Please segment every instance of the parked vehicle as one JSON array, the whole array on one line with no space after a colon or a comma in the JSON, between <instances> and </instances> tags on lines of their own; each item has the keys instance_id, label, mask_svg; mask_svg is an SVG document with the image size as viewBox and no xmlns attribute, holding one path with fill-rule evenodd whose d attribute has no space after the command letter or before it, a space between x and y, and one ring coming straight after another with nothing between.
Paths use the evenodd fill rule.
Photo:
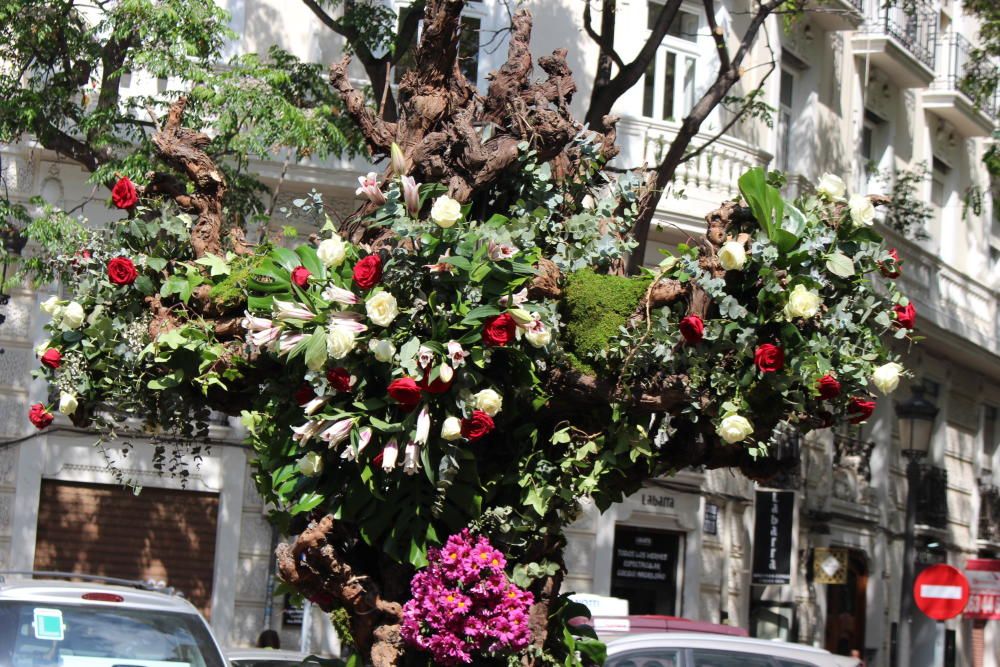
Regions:
<instances>
[{"instance_id":1,"label":"parked vehicle","mask_svg":"<svg viewBox=\"0 0 1000 667\"><path fill-rule=\"evenodd\" d=\"M663 632L686 632L716 634L748 637L748 631L742 627L692 620L681 617L662 615L630 615L628 616L593 616L593 627L602 641L609 641L618 637Z\"/></svg>"},{"instance_id":2,"label":"parked vehicle","mask_svg":"<svg viewBox=\"0 0 1000 667\"><path fill-rule=\"evenodd\" d=\"M684 632L627 636L608 642L608 657L603 667L862 667L859 659L834 655L822 649L804 645L734 636Z\"/></svg>"},{"instance_id":3,"label":"parked vehicle","mask_svg":"<svg viewBox=\"0 0 1000 667\"><path fill-rule=\"evenodd\" d=\"M66 573L0 573L0 667L198 667L226 667L226 662L204 619L195 607L178 595L146 584ZM85 582L42 580L50 577L90 579ZM9 575L36 577L11 582ZM127 585L107 585L108 580Z\"/></svg>"},{"instance_id":4,"label":"parked vehicle","mask_svg":"<svg viewBox=\"0 0 1000 667\"><path fill-rule=\"evenodd\" d=\"M226 657L232 667L297 667L309 656L305 654L292 651L273 649L252 648L254 649L226 649Z\"/></svg>"}]
</instances>

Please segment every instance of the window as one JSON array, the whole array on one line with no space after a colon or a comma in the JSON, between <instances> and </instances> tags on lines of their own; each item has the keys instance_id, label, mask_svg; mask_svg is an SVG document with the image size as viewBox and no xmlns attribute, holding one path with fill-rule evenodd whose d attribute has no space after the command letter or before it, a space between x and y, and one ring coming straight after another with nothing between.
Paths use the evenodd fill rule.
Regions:
<instances>
[{"instance_id":1,"label":"window","mask_svg":"<svg viewBox=\"0 0 1000 667\"><path fill-rule=\"evenodd\" d=\"M992 458L996 451L1000 440L1000 433L997 428L997 415L998 411L996 407L991 405L985 405L984 410L983 443L985 456L984 467L988 468L992 468Z\"/></svg>"},{"instance_id":2,"label":"window","mask_svg":"<svg viewBox=\"0 0 1000 667\"><path fill-rule=\"evenodd\" d=\"M611 596L629 600L629 610L631 614L658 614L673 615L677 612L678 574L681 538L680 534L658 530L616 525L611 576Z\"/></svg>"},{"instance_id":3,"label":"window","mask_svg":"<svg viewBox=\"0 0 1000 667\"><path fill-rule=\"evenodd\" d=\"M886 121L875 113L866 109L864 115L860 141L860 153L862 162L861 167L866 175L874 175L878 170L885 149L884 140Z\"/></svg>"},{"instance_id":4,"label":"window","mask_svg":"<svg viewBox=\"0 0 1000 667\"><path fill-rule=\"evenodd\" d=\"M935 157L932 162L931 187L931 201L936 229L940 232L942 229L941 224L943 219L944 211L948 201L948 194L946 184L950 168L946 163Z\"/></svg>"},{"instance_id":5,"label":"window","mask_svg":"<svg viewBox=\"0 0 1000 667\"><path fill-rule=\"evenodd\" d=\"M694 105L696 93L695 87L698 55L696 44L699 27L699 18L696 14L679 9L668 29L663 41L645 73L643 85L643 115L651 118L674 121L684 117ZM652 31L663 5L650 1L647 5L647 29Z\"/></svg>"},{"instance_id":6,"label":"window","mask_svg":"<svg viewBox=\"0 0 1000 667\"><path fill-rule=\"evenodd\" d=\"M768 655L753 654L733 651L726 651L702 649L694 649L692 653L693 667L774 667Z\"/></svg>"},{"instance_id":7,"label":"window","mask_svg":"<svg viewBox=\"0 0 1000 667\"><path fill-rule=\"evenodd\" d=\"M795 77L789 70L782 68L780 80L779 105L779 112L777 134L778 141L776 163L779 170L789 171L790 145L790 140Z\"/></svg>"},{"instance_id":8,"label":"window","mask_svg":"<svg viewBox=\"0 0 1000 667\"><path fill-rule=\"evenodd\" d=\"M681 663L678 650L674 649L654 648L649 648L630 652L617 656L610 656L604 667L680 667Z\"/></svg>"}]
</instances>

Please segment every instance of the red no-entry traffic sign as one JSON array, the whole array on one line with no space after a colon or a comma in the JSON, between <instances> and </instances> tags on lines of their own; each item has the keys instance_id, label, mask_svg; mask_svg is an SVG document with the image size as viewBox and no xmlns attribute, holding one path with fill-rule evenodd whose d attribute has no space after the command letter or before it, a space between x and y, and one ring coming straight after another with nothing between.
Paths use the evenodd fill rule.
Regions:
<instances>
[{"instance_id":1,"label":"red no-entry traffic sign","mask_svg":"<svg viewBox=\"0 0 1000 667\"><path fill-rule=\"evenodd\" d=\"M931 618L940 621L955 617L963 611L968 601L970 593L968 581L961 571L949 565L939 564L927 568L920 573L914 583L913 593L918 608Z\"/></svg>"}]
</instances>

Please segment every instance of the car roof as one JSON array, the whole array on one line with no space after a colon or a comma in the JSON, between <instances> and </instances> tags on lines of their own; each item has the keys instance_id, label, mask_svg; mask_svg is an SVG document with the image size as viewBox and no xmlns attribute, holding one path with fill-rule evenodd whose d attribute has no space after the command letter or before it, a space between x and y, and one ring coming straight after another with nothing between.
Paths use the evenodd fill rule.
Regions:
<instances>
[{"instance_id":1,"label":"car roof","mask_svg":"<svg viewBox=\"0 0 1000 667\"><path fill-rule=\"evenodd\" d=\"M686 632L673 632L669 633L653 633L633 635L610 640L607 645L609 656L631 650L654 647L675 648L698 648L725 649L790 657L808 655L817 656L833 656L827 651L813 646L754 638Z\"/></svg>"},{"instance_id":2,"label":"car roof","mask_svg":"<svg viewBox=\"0 0 1000 667\"><path fill-rule=\"evenodd\" d=\"M59 605L82 605L153 610L192 614L198 614L197 610L190 602L179 596L151 590L89 582L50 581L42 579L27 579L11 581L0 581L0 603L9 601ZM113 594L120 597L121 601L84 600L81 596L87 593L98 593Z\"/></svg>"}]
</instances>

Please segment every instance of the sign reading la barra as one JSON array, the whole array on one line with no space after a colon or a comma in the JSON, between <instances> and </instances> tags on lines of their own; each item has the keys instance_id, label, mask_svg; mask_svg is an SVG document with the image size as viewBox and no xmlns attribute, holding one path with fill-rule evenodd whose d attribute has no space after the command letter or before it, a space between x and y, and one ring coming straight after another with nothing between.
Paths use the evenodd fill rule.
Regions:
<instances>
[{"instance_id":1,"label":"sign reading la barra","mask_svg":"<svg viewBox=\"0 0 1000 667\"><path fill-rule=\"evenodd\" d=\"M783 585L791 583L791 574L794 500L795 496L794 491L757 491L755 502L755 518L753 556L753 565L751 581L752 585Z\"/></svg>"},{"instance_id":2,"label":"sign reading la barra","mask_svg":"<svg viewBox=\"0 0 1000 667\"><path fill-rule=\"evenodd\" d=\"M1000 620L1000 560L992 559L971 559L966 563L965 574L969 582L970 594L969 599L964 611L963 617L968 619L989 620Z\"/></svg>"}]
</instances>

